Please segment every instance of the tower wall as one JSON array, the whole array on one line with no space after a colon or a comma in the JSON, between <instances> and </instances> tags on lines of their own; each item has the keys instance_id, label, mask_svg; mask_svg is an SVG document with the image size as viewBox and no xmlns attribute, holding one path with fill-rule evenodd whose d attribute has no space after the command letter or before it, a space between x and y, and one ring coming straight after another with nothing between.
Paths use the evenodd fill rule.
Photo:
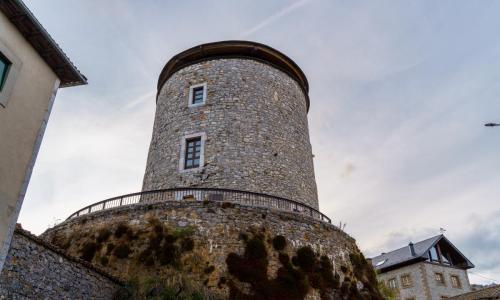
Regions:
<instances>
[{"instance_id":1,"label":"tower wall","mask_svg":"<svg viewBox=\"0 0 500 300\"><path fill-rule=\"evenodd\" d=\"M307 96L297 81L284 72L268 64L254 59L238 58L220 58L203 61L184 67L172 74L159 88L155 121L142 190L151 190L180 187L204 187L234 189L262 193L287 198L318 208L317 194L307 119ZM202 133L205 139L203 166L199 169L181 170L182 141L185 136ZM190 86L206 83L207 96L205 105L193 107L188 106Z\"/></svg>"}]
</instances>

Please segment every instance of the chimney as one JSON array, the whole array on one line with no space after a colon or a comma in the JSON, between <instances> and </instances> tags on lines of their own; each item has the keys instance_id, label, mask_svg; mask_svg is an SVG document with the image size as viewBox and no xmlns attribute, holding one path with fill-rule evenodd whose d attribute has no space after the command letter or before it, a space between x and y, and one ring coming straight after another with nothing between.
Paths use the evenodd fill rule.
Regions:
<instances>
[{"instance_id":1,"label":"chimney","mask_svg":"<svg viewBox=\"0 0 500 300\"><path fill-rule=\"evenodd\" d=\"M414 248L414 244L411 242L410 241L409 246L410 252L412 256L416 256L415 250Z\"/></svg>"}]
</instances>

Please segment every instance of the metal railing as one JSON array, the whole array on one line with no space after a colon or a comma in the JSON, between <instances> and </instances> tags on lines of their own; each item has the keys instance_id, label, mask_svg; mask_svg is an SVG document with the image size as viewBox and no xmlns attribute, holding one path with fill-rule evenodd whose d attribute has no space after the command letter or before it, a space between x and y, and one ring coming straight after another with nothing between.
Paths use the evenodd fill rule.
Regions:
<instances>
[{"instance_id":1,"label":"metal railing","mask_svg":"<svg viewBox=\"0 0 500 300\"><path fill-rule=\"evenodd\" d=\"M141 203L155 203L167 201L190 201L188 200L200 201L229 202L249 206L272 208L284 211L288 211L312 217L325 222L332 223L329 218L317 210L305 204L295 201L275 196L251 192L227 189L207 188L176 188L172 189L167 189L141 192L129 194L108 199L90 205L79 210L68 217L66 220L91 213L118 207L132 205Z\"/></svg>"}]
</instances>

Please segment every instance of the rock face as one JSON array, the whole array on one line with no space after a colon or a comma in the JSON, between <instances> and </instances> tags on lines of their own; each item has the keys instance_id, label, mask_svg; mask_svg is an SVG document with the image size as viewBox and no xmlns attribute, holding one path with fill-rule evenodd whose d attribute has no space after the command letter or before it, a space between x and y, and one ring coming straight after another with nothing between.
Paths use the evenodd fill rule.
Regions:
<instances>
[{"instance_id":1,"label":"rock face","mask_svg":"<svg viewBox=\"0 0 500 300\"><path fill-rule=\"evenodd\" d=\"M111 299L115 293L121 288L122 284L118 280L83 261L69 257L61 251L51 246L25 231L20 229L16 229L3 270L0 275L0 299Z\"/></svg>"},{"instance_id":2,"label":"rock face","mask_svg":"<svg viewBox=\"0 0 500 300\"><path fill-rule=\"evenodd\" d=\"M153 276L172 276L176 271L198 285L198 289L221 298L244 299L346 299L359 296L368 299L380 299L376 286L375 275L370 265L366 264L352 238L332 225L293 213L254 207L242 206L229 203L190 201L180 202L173 201L153 204L141 204L112 209L76 218L53 228L43 234L44 239L65 249L68 254L79 257L104 268L111 273L128 280Z\"/></svg>"},{"instance_id":3,"label":"rock face","mask_svg":"<svg viewBox=\"0 0 500 300\"><path fill-rule=\"evenodd\" d=\"M226 58L222 57L189 65L172 74L159 88L155 121L143 186L143 190L185 187L205 187L233 189L268 194L301 202L318 209L317 192L314 174L312 153L309 138L307 116L307 96L297 81L284 72L264 62L246 57L240 58ZM202 132L206 137L204 152L204 166L199 169L187 171L179 171L179 164L182 154L181 140L185 136ZM195 107L189 106L190 86L206 83L206 103Z\"/></svg>"}]
</instances>

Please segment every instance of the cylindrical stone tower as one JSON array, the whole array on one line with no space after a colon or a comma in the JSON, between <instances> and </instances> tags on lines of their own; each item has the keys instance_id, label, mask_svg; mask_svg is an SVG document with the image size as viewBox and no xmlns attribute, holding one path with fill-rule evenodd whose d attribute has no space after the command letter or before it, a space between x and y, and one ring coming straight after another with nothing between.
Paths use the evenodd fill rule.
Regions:
<instances>
[{"instance_id":1,"label":"cylindrical stone tower","mask_svg":"<svg viewBox=\"0 0 500 300\"><path fill-rule=\"evenodd\" d=\"M307 79L298 66L288 57L276 50L265 45L244 41L225 41L196 46L175 56L166 64L159 78L155 121L142 191L184 187L201 187L230 189L260 193L281 197L303 203L317 209L318 204L307 118L309 104Z\"/></svg>"}]
</instances>

